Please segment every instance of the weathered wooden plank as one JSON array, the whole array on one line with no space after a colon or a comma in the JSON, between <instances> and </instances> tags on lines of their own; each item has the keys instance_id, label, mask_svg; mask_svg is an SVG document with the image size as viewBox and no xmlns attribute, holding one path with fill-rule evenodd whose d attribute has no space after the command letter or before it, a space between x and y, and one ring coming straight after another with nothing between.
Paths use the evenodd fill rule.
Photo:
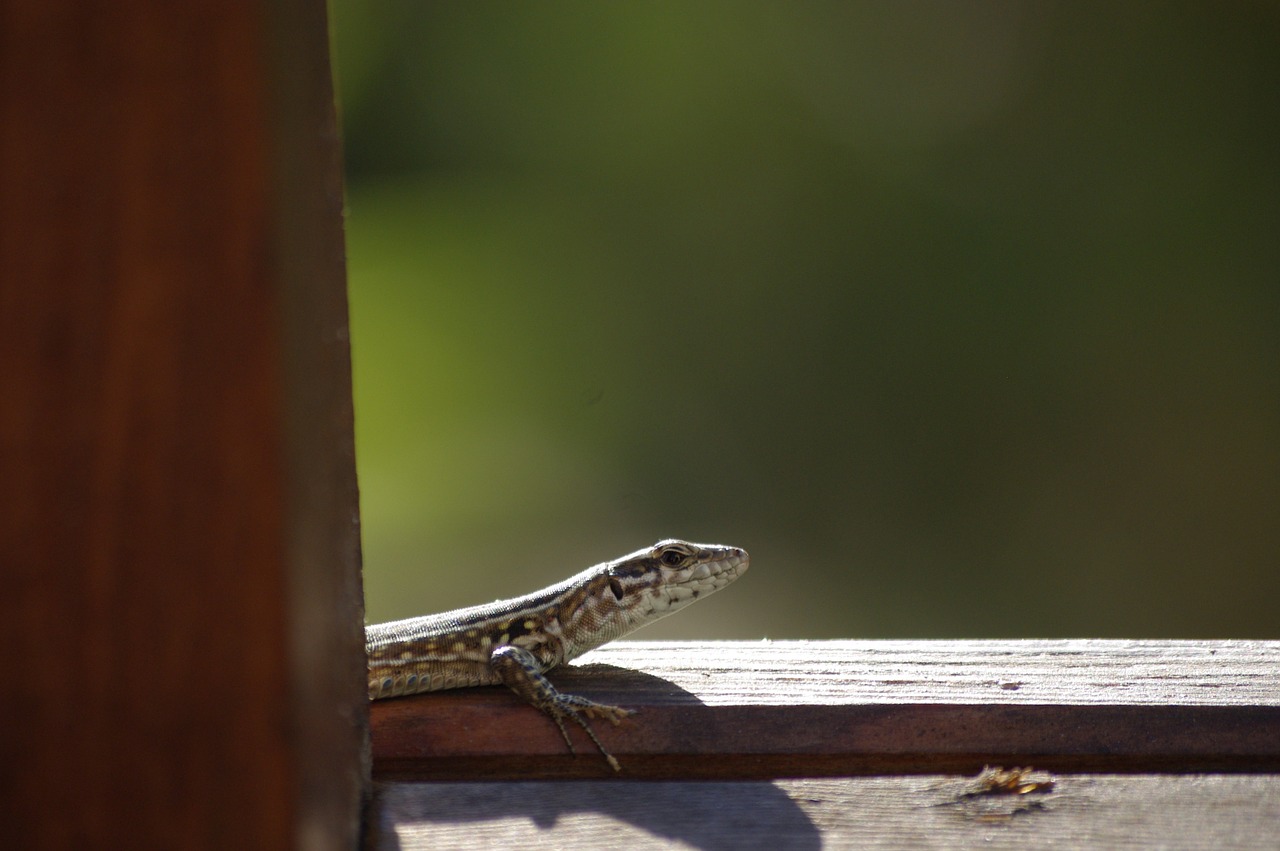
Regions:
<instances>
[{"instance_id":1,"label":"weathered wooden plank","mask_svg":"<svg viewBox=\"0 0 1280 851\"><path fill-rule=\"evenodd\" d=\"M1046 847L1207 849L1275 847L1280 833L1280 775L1065 775L1054 775L1052 789L1021 795L983 795L972 778L935 775L734 782L635 782L561 781L493 783L393 783L380 785L375 801L376 849L565 848L657 848L808 849L852 847L886 849L971 848L1021 849Z\"/></svg>"},{"instance_id":2,"label":"weathered wooden plank","mask_svg":"<svg viewBox=\"0 0 1280 851\"><path fill-rule=\"evenodd\" d=\"M1280 642L1001 641L842 642L622 643L596 652L551 677L566 691L639 710L620 727L596 725L603 741L621 760L626 778L745 778L975 770L985 763L1033 762L1059 770L1273 770L1280 767ZM607 776L610 772L583 736L576 756L569 755L554 725L500 688L454 691L374 704L372 716L375 776L386 778L506 778Z\"/></svg>"},{"instance_id":3,"label":"weathered wooden plank","mask_svg":"<svg viewBox=\"0 0 1280 851\"><path fill-rule=\"evenodd\" d=\"M827 704L872 703L1022 703L1126 705L1280 705L1280 641L998 640L842 640L836 641L686 642L618 642L584 656L574 667L598 664L641 671L693 693L709 705Z\"/></svg>"}]
</instances>

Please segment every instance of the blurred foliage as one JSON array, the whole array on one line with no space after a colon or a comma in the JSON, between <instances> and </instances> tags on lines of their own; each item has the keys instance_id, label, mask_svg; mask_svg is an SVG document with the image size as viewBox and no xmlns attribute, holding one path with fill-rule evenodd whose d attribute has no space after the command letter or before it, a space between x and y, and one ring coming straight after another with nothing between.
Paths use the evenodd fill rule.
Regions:
<instances>
[{"instance_id":1,"label":"blurred foliage","mask_svg":"<svg viewBox=\"0 0 1280 851\"><path fill-rule=\"evenodd\" d=\"M333 33L348 164L350 280L368 614L379 621L522 593L665 536L731 542L751 549L754 568L728 592L643 634L648 637L1280 636L1280 8L1271 3L661 2L334 2Z\"/></svg>"}]
</instances>

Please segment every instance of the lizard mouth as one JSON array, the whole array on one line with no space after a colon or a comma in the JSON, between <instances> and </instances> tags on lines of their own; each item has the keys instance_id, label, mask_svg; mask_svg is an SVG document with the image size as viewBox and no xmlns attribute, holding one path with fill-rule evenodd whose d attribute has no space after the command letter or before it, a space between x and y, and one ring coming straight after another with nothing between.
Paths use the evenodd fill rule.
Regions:
<instances>
[{"instance_id":1,"label":"lizard mouth","mask_svg":"<svg viewBox=\"0 0 1280 851\"><path fill-rule=\"evenodd\" d=\"M749 554L744 550L737 548L727 548L727 554L717 559L700 563L691 570L688 576L681 580L681 585L712 585L716 588L722 587L746 571L750 562Z\"/></svg>"}]
</instances>

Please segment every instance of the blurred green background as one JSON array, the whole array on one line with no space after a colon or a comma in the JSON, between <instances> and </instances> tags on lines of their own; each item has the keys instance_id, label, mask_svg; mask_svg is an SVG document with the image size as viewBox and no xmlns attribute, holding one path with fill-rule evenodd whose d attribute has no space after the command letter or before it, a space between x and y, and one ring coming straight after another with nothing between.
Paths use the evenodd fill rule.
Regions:
<instances>
[{"instance_id":1,"label":"blurred green background","mask_svg":"<svg viewBox=\"0 0 1280 851\"><path fill-rule=\"evenodd\" d=\"M733 543L752 551L753 569L731 589L641 634L645 638L1095 636L1280 638L1280 6L1258 3L965 2L334 2L332 24L348 166L350 289L368 618L378 622L526 592L666 536Z\"/></svg>"}]
</instances>

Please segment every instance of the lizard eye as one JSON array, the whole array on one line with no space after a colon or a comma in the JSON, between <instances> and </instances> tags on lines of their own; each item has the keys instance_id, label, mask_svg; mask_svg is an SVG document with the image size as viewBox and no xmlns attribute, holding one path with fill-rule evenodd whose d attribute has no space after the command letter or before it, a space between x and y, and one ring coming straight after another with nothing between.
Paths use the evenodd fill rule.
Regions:
<instances>
[{"instance_id":1,"label":"lizard eye","mask_svg":"<svg viewBox=\"0 0 1280 851\"><path fill-rule=\"evenodd\" d=\"M669 566L675 566L680 564L684 559L684 554L677 550L673 549L668 549L659 557L662 563Z\"/></svg>"}]
</instances>

